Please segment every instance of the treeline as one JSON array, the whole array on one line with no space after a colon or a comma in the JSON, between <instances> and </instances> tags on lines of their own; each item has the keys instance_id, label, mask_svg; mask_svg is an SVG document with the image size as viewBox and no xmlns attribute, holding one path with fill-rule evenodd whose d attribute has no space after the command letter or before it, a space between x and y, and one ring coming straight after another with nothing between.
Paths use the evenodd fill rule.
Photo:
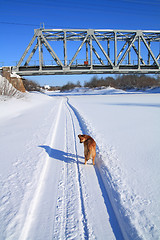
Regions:
<instances>
[{"instance_id":1,"label":"treeline","mask_svg":"<svg viewBox=\"0 0 160 240\"><path fill-rule=\"evenodd\" d=\"M28 91L38 91L43 92L45 89L45 87L41 87L37 82L23 78L22 78L24 86L27 92ZM79 80L76 84L69 82L65 85L61 87L59 86L50 86L48 90L48 91L52 91L59 90L62 92L74 89L76 87L81 87Z\"/></svg>"},{"instance_id":2,"label":"treeline","mask_svg":"<svg viewBox=\"0 0 160 240\"><path fill-rule=\"evenodd\" d=\"M146 75L141 75L143 74L139 75L118 75L114 77L109 77L111 76L106 77L102 77L100 78L96 75L92 77L90 81L84 83L84 87L93 88L109 87L114 87L112 88L127 90L132 89L136 89L136 90L149 88L154 87L160 87L160 79L157 75L157 77ZM23 78L23 80L24 86L27 91L43 91L44 88L42 87L37 83ZM57 87L51 86L49 90L51 91L55 90L59 90L62 92L71 90L77 87L82 87L80 83L80 81L76 83L69 82L61 87Z\"/></svg>"},{"instance_id":3,"label":"treeline","mask_svg":"<svg viewBox=\"0 0 160 240\"><path fill-rule=\"evenodd\" d=\"M144 89L154 87L160 87L160 79L145 75L119 75L115 78L111 77L102 78L104 77L99 78L96 76L93 77L89 82L85 82L84 87L94 88L99 87L106 86L104 87L109 87L109 86L117 89L121 89L125 90L130 89Z\"/></svg>"},{"instance_id":4,"label":"treeline","mask_svg":"<svg viewBox=\"0 0 160 240\"><path fill-rule=\"evenodd\" d=\"M71 82L66 83L68 84L62 86L60 89L61 92L68 91L73 89L77 87L81 87L81 85L79 81L75 84Z\"/></svg>"}]
</instances>

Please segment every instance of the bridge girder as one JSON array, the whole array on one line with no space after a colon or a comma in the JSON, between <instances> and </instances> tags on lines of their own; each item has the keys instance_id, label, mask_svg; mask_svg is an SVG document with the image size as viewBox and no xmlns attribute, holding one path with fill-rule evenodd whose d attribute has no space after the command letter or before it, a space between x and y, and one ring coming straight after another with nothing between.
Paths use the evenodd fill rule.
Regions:
<instances>
[{"instance_id":1,"label":"bridge girder","mask_svg":"<svg viewBox=\"0 0 160 240\"><path fill-rule=\"evenodd\" d=\"M18 66L13 67L12 71L20 75L50 75L81 74L116 73L160 73L160 31L125 30L95 29L43 29L34 29L34 35L17 65ZM50 60L53 64L46 64L44 49L49 53ZM32 59L36 52L38 52L38 64L33 65ZM57 47L56 43L61 44L61 45ZM77 57L81 56L82 60Z\"/></svg>"}]
</instances>

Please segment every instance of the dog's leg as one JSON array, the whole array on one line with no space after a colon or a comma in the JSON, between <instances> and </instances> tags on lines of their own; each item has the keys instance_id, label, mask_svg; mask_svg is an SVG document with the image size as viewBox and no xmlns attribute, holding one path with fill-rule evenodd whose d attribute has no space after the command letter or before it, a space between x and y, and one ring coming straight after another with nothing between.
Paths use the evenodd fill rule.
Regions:
<instances>
[{"instance_id":1,"label":"dog's leg","mask_svg":"<svg viewBox=\"0 0 160 240\"><path fill-rule=\"evenodd\" d=\"M95 155L92 160L93 165L95 165Z\"/></svg>"},{"instance_id":2,"label":"dog's leg","mask_svg":"<svg viewBox=\"0 0 160 240\"><path fill-rule=\"evenodd\" d=\"M86 164L90 157L90 153L87 147L86 149L85 147L84 152L85 160L85 164Z\"/></svg>"},{"instance_id":3,"label":"dog's leg","mask_svg":"<svg viewBox=\"0 0 160 240\"><path fill-rule=\"evenodd\" d=\"M85 157L85 166L88 160L86 154Z\"/></svg>"}]
</instances>

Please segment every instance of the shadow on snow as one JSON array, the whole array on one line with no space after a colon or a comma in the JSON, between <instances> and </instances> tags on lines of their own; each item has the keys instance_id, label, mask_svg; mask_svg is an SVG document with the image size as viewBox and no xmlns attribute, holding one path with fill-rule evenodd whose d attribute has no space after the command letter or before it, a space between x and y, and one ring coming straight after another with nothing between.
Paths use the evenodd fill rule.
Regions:
<instances>
[{"instance_id":1,"label":"shadow on snow","mask_svg":"<svg viewBox=\"0 0 160 240\"><path fill-rule=\"evenodd\" d=\"M85 158L81 156L77 156L74 154L65 152L60 150L54 149L49 146L45 145L40 145L39 147L43 148L49 156L50 157L57 160L63 161L67 163L72 163L77 162L77 158L83 159ZM78 163L83 164L84 164L84 162L78 161Z\"/></svg>"}]
</instances>

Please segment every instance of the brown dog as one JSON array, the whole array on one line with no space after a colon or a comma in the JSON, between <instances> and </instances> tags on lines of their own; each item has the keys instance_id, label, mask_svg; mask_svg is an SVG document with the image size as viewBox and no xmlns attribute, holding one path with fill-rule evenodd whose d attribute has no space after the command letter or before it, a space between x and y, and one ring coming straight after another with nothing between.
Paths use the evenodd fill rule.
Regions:
<instances>
[{"instance_id":1,"label":"brown dog","mask_svg":"<svg viewBox=\"0 0 160 240\"><path fill-rule=\"evenodd\" d=\"M80 143L84 143L84 148L85 164L86 164L89 159L92 158L93 164L94 166L95 164L96 148L96 143L93 139L93 138L88 135L78 135L79 139L80 139Z\"/></svg>"}]
</instances>

